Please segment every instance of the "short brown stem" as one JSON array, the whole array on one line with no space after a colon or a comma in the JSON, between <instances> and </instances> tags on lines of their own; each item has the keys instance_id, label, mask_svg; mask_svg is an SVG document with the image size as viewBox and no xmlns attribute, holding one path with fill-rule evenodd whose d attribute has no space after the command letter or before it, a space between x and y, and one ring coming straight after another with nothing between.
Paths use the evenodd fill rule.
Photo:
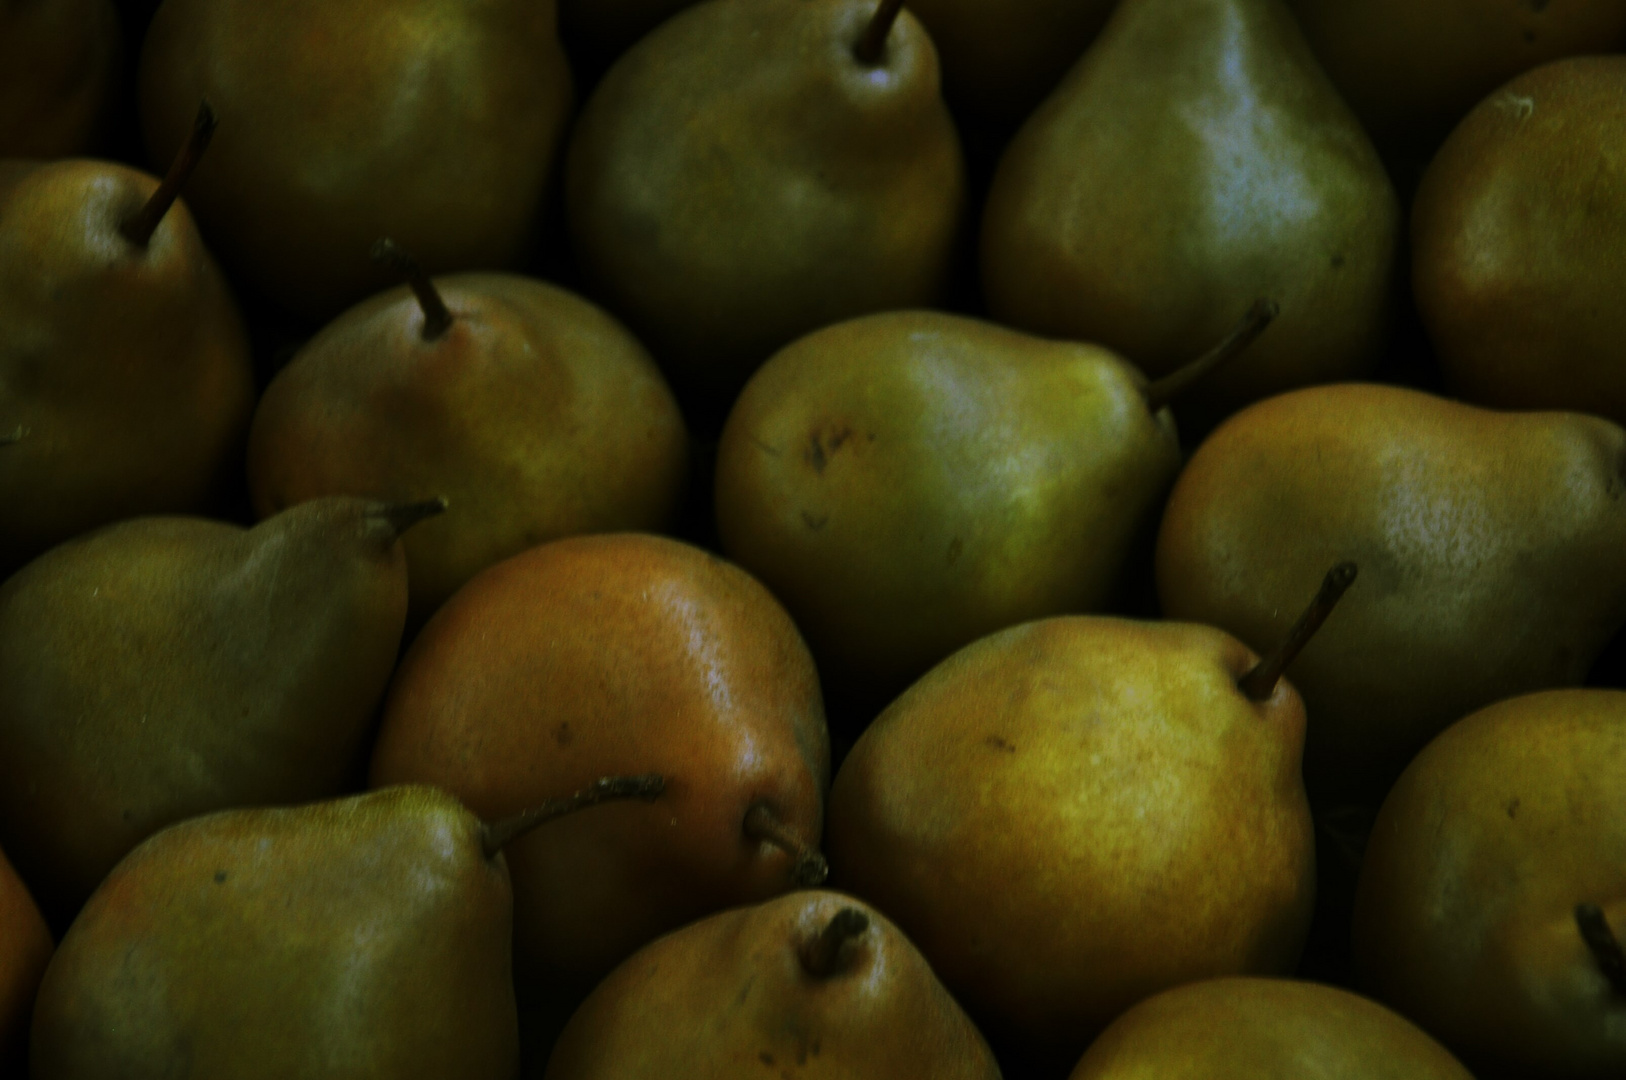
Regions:
<instances>
[{"instance_id":1,"label":"short brown stem","mask_svg":"<svg viewBox=\"0 0 1626 1080\"><path fill-rule=\"evenodd\" d=\"M373 515L387 523L393 531L394 537L398 538L414 525L430 518L438 516L446 511L449 502L443 497L439 496L422 501L406 503L382 503L373 511Z\"/></svg>"},{"instance_id":2,"label":"short brown stem","mask_svg":"<svg viewBox=\"0 0 1626 1080\"><path fill-rule=\"evenodd\" d=\"M133 245L146 249L152 236L192 174L213 137L217 124L217 117L208 101L204 100L200 105L191 133L173 161L167 174L144 206L120 224L120 233Z\"/></svg>"},{"instance_id":3,"label":"short brown stem","mask_svg":"<svg viewBox=\"0 0 1626 1080\"><path fill-rule=\"evenodd\" d=\"M903 0L880 0L877 8L858 43L854 47L855 58L864 66L876 66L884 55L887 38L903 6Z\"/></svg>"},{"instance_id":4,"label":"short brown stem","mask_svg":"<svg viewBox=\"0 0 1626 1080\"><path fill-rule=\"evenodd\" d=\"M746 813L743 826L745 836L755 842L768 843L789 853L793 858L792 880L799 886L809 887L821 884L828 875L828 865L821 853L807 844L797 832L777 816L769 805L763 802L753 804Z\"/></svg>"},{"instance_id":5,"label":"short brown stem","mask_svg":"<svg viewBox=\"0 0 1626 1080\"><path fill-rule=\"evenodd\" d=\"M823 979L838 973L845 966L844 957L851 954L844 952L845 945L864 933L871 923L867 914L853 907L845 907L838 911L818 935L804 945L800 952L800 958L804 968L813 977Z\"/></svg>"},{"instance_id":6,"label":"short brown stem","mask_svg":"<svg viewBox=\"0 0 1626 1080\"><path fill-rule=\"evenodd\" d=\"M634 799L651 802L665 789L665 777L657 774L601 778L590 786L567 797L551 800L513 816L496 822L482 823L480 827L482 848L487 858L492 858L514 840L542 824L604 802Z\"/></svg>"},{"instance_id":7,"label":"short brown stem","mask_svg":"<svg viewBox=\"0 0 1626 1080\"><path fill-rule=\"evenodd\" d=\"M371 251L372 259L399 272L416 297L424 317L421 339L426 342L438 340L451 326L453 319L440 294L415 258L392 239L384 238L376 242Z\"/></svg>"},{"instance_id":8,"label":"short brown stem","mask_svg":"<svg viewBox=\"0 0 1626 1080\"><path fill-rule=\"evenodd\" d=\"M1176 399L1191 386L1247 349L1264 331L1279 313L1279 306L1272 300L1262 298L1255 301L1231 334L1207 353L1149 384L1143 392L1149 409L1155 413Z\"/></svg>"},{"instance_id":9,"label":"short brown stem","mask_svg":"<svg viewBox=\"0 0 1626 1080\"><path fill-rule=\"evenodd\" d=\"M1598 966L1617 994L1626 995L1626 953L1611 928L1601 908L1594 904L1582 903L1575 908L1574 916L1581 936L1594 956Z\"/></svg>"},{"instance_id":10,"label":"short brown stem","mask_svg":"<svg viewBox=\"0 0 1626 1080\"><path fill-rule=\"evenodd\" d=\"M1342 562L1328 572L1317 594L1275 650L1263 658L1238 681L1239 689L1251 700L1261 702L1270 698L1283 673L1312 638L1335 607L1358 573L1357 566L1352 562Z\"/></svg>"}]
</instances>

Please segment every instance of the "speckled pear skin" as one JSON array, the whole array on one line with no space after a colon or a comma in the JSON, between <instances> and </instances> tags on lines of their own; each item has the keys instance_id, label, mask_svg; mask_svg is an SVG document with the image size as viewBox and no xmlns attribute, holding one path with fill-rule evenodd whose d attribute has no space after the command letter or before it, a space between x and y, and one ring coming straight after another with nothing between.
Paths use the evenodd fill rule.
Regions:
<instances>
[{"instance_id":1,"label":"speckled pear skin","mask_svg":"<svg viewBox=\"0 0 1626 1080\"><path fill-rule=\"evenodd\" d=\"M1095 342L1119 352L1155 376L1167 373L1225 335L1236 315L1260 295L1276 299L1281 310L1268 335L1183 398L1176 415L1211 422L1250 401L1296 386L1352 378L1370 369L1385 343L1401 221L1396 195L1374 148L1317 64L1281 0L1122 0L1102 32L1011 142L996 172L982 223L982 278L989 309L996 320L1043 335Z\"/></svg>"},{"instance_id":2,"label":"speckled pear skin","mask_svg":"<svg viewBox=\"0 0 1626 1080\"><path fill-rule=\"evenodd\" d=\"M1280 639L1327 566L1348 558L1360 566L1360 579L1291 669L1312 717L1305 768L1314 798L1370 798L1373 805L1413 755L1445 726L1491 701L1543 688L1578 684L1626 614L1626 431L1605 420L1575 413L1500 413L1404 388L1350 384L1300 390L1253 406L1224 424L1193 454L1169 498L1158 541L1156 582L1166 615L1218 625L1258 648Z\"/></svg>"},{"instance_id":3,"label":"speckled pear skin","mask_svg":"<svg viewBox=\"0 0 1626 1080\"><path fill-rule=\"evenodd\" d=\"M518 1032L510 967L511 898L503 856L485 857L478 819L448 794L426 787L399 788L294 808L226 811L188 820L154 835L119 864L68 931L41 988L33 1029L32 1080L97 1080L114 1075L134 1080L268 1080L297 1076L309 1080L511 1080L518 1068Z\"/></svg>"},{"instance_id":4,"label":"speckled pear skin","mask_svg":"<svg viewBox=\"0 0 1626 1080\"><path fill-rule=\"evenodd\" d=\"M115 82L124 65L119 16L111 0L38 0L24 3L9 2L0 7L0 158L56 159L91 153L104 132Z\"/></svg>"},{"instance_id":5,"label":"speckled pear skin","mask_svg":"<svg viewBox=\"0 0 1626 1080\"><path fill-rule=\"evenodd\" d=\"M542 1080L685 1080L723 1076L805 1077L809 1080L999 1080L1000 1072L984 1040L908 939L874 907L835 892L804 892L717 914L660 938L626 960L584 1002L558 1041ZM844 908L863 913L869 926L846 946L840 969L822 978L809 973L799 954Z\"/></svg>"},{"instance_id":6,"label":"speckled pear skin","mask_svg":"<svg viewBox=\"0 0 1626 1080\"><path fill-rule=\"evenodd\" d=\"M130 848L166 824L232 806L289 803L336 795L351 781L398 652L406 611L406 566L394 526L368 500L341 498L305 503L252 529L200 519L152 517L119 524L54 549L0 586L0 841L53 920L72 913Z\"/></svg>"},{"instance_id":7,"label":"speckled pear skin","mask_svg":"<svg viewBox=\"0 0 1626 1080\"><path fill-rule=\"evenodd\" d=\"M1312 827L1300 766L1306 716L1298 694L1284 679L1262 703L1243 697L1236 682L1258 659L1244 644L1214 627L1074 615L1037 621L993 634L955 653L910 688L868 728L845 760L832 787L826 831L832 886L865 898L894 919L990 1038L1066 1069L1115 1015L1150 994L1194 979L1231 974L1285 974L1295 965L1309 925L1315 887Z\"/></svg>"},{"instance_id":8,"label":"speckled pear skin","mask_svg":"<svg viewBox=\"0 0 1626 1080\"><path fill-rule=\"evenodd\" d=\"M1498 702L1453 724L1414 760L1385 800L1368 845L1357 892L1353 930L1355 968L1363 986L1452 1047L1483 1080L1537 1076L1550 1080L1606 1080L1626 1073L1626 996L1613 989L1578 931L1574 908L1583 903L1599 906L1617 938L1626 930L1626 826L1617 797L1626 778L1626 692L1573 688L1529 694Z\"/></svg>"},{"instance_id":9,"label":"speckled pear skin","mask_svg":"<svg viewBox=\"0 0 1626 1080\"><path fill-rule=\"evenodd\" d=\"M871 315L818 331L782 350L751 379L724 426L716 467L716 514L724 550L775 590L808 638L826 682L862 687L887 702L941 658L987 633L1044 615L1106 609L1132 553L1149 552L1162 500L1181 462L1171 416L1148 407L1144 377L1129 362L1098 346L1042 339L977 320L932 311Z\"/></svg>"}]
</instances>

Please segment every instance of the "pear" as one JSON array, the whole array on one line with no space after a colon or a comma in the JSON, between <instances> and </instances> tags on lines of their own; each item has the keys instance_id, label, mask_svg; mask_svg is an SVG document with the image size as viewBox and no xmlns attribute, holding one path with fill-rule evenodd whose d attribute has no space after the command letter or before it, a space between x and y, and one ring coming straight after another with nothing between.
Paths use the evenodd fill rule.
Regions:
<instances>
[{"instance_id":1,"label":"pear","mask_svg":"<svg viewBox=\"0 0 1626 1080\"><path fill-rule=\"evenodd\" d=\"M1281 0L1123 0L1100 35L1018 133L1001 160L989 194L982 230L982 277L989 309L997 320L1037 333L1097 342L1136 360L1152 376L1164 374L1217 339L1254 296L1271 296L1283 311L1266 342L1217 375L1176 412L1201 428L1241 405L1294 386L1349 378L1370 369L1385 341L1401 216L1394 190L1370 142L1319 68Z\"/></svg>"},{"instance_id":2,"label":"pear","mask_svg":"<svg viewBox=\"0 0 1626 1080\"><path fill-rule=\"evenodd\" d=\"M731 396L772 352L816 328L868 312L932 304L941 294L967 197L960 143L940 95L936 53L920 24L894 2L869 0L707 0L674 16L625 54L598 85L574 132L566 164L566 211L576 254L598 292L645 340L678 382Z\"/></svg>"},{"instance_id":3,"label":"pear","mask_svg":"<svg viewBox=\"0 0 1626 1080\"><path fill-rule=\"evenodd\" d=\"M1615 0L1570 0L1555 4L1542 0L1490 5L1477 0L1367 0L1361 4L1330 0L1289 0L1309 43L1328 75L1381 146L1415 154L1429 154L1457 122L1497 87L1532 68L1570 55L1613 52L1626 45L1626 10Z\"/></svg>"},{"instance_id":4,"label":"pear","mask_svg":"<svg viewBox=\"0 0 1626 1080\"><path fill-rule=\"evenodd\" d=\"M152 20L140 60L140 112L148 154L163 160L184 137L188 108L204 93L231 118L190 192L193 206L211 242L238 277L276 305L310 322L322 323L394 281L367 257L378 236L394 235L433 272L514 267L527 256L574 93L568 63L558 41L554 0L165 0Z\"/></svg>"},{"instance_id":5,"label":"pear","mask_svg":"<svg viewBox=\"0 0 1626 1080\"><path fill-rule=\"evenodd\" d=\"M0 573L8 573L46 548L96 526L144 513L199 512L210 508L241 467L241 446L253 408L254 384L247 335L231 297L185 206L174 201L214 131L214 115L206 104L197 115L192 135L163 182L121 165L96 161L0 162L0 431L18 437L0 458Z\"/></svg>"},{"instance_id":6,"label":"pear","mask_svg":"<svg viewBox=\"0 0 1626 1080\"><path fill-rule=\"evenodd\" d=\"M0 850L0 1071L9 1076L24 1074L28 1028L36 992L53 951L54 945L46 923L24 884L18 877L4 853Z\"/></svg>"},{"instance_id":7,"label":"pear","mask_svg":"<svg viewBox=\"0 0 1626 1080\"><path fill-rule=\"evenodd\" d=\"M129 849L167 824L214 809L313 799L338 794L352 777L399 648L406 610L406 568L398 537L409 524L442 509L440 501L399 506L339 497L306 503L250 529L194 518L150 517L115 525L55 548L0 586L0 840L52 918L74 911Z\"/></svg>"},{"instance_id":8,"label":"pear","mask_svg":"<svg viewBox=\"0 0 1626 1080\"><path fill-rule=\"evenodd\" d=\"M1216 625L1253 644L1278 639L1296 601L1327 563L1345 557L1361 564L1366 581L1332 626L1307 648L1293 675L1314 718L1306 753L1307 778L1316 801L1376 800L1415 753L1449 723L1492 701L1530 691L1579 683L1606 642L1626 620L1626 505L1621 498L1626 431L1607 421L1574 413L1500 413L1397 387L1354 384L1299 390L1256 405L1234 416L1195 451L1169 497L1156 552L1157 589L1167 615Z\"/></svg>"},{"instance_id":9,"label":"pear","mask_svg":"<svg viewBox=\"0 0 1626 1080\"><path fill-rule=\"evenodd\" d=\"M667 935L631 956L597 987L568 1023L543 1075L548 1080L684 1080L732 1075L836 1076L857 1080L930 1077L942 1080L998 1080L1000 1072L984 1040L908 939L878 911L850 898L830 892L803 892L756 905L720 913Z\"/></svg>"},{"instance_id":10,"label":"pear","mask_svg":"<svg viewBox=\"0 0 1626 1080\"><path fill-rule=\"evenodd\" d=\"M887 911L995 1042L1017 1045L1050 1067L1071 1065L1101 1027L1151 993L1200 978L1232 974L1285 974L1296 963L1312 913L1315 876L1312 825L1300 769L1305 717L1301 699L1280 673L1355 577L1353 566L1338 567L1293 633L1264 662L1238 640L1212 627L1089 616L1055 617L1000 631L958 651L913 685L865 731L844 761L831 792L826 834L833 883Z\"/></svg>"},{"instance_id":11,"label":"pear","mask_svg":"<svg viewBox=\"0 0 1626 1080\"><path fill-rule=\"evenodd\" d=\"M686 480L688 443L678 406L649 356L629 332L595 306L555 286L509 274L461 274L430 281L408 256L386 243L381 250L404 265L412 284L376 296L346 313L301 348L271 382L256 412L249 442L248 478L256 512L263 517L307 499L345 493L397 499L425 491L441 492L458 511L414 530L405 538L411 593L409 622L416 627L479 570L536 544L574 533L663 529L671 524Z\"/></svg>"},{"instance_id":12,"label":"pear","mask_svg":"<svg viewBox=\"0 0 1626 1080\"><path fill-rule=\"evenodd\" d=\"M1216 1077L1246 1077L1250 1080L1474 1080L1447 1050L1405 1019L1371 1001L1336 987L1282 979L1234 977L1201 981L1156 994L1119 1017L1085 1053L1069 1080L1211 1080Z\"/></svg>"},{"instance_id":13,"label":"pear","mask_svg":"<svg viewBox=\"0 0 1626 1080\"><path fill-rule=\"evenodd\" d=\"M724 551L773 589L807 636L826 680L870 688L885 701L954 650L996 630L1038 617L1107 607L1134 552L1149 545L1164 496L1180 465L1179 445L1164 401L1167 387L1152 388L1134 365L1098 346L1046 340L957 315L901 311L863 317L810 334L777 354L748 382L723 429L716 465L716 515ZM1245 348L1271 318L1262 308L1205 365L1212 366Z\"/></svg>"},{"instance_id":14,"label":"pear","mask_svg":"<svg viewBox=\"0 0 1626 1080\"><path fill-rule=\"evenodd\" d=\"M0 5L0 158L56 159L85 153L94 149L105 130L114 87L124 62L119 18L111 0L10 0Z\"/></svg>"},{"instance_id":15,"label":"pear","mask_svg":"<svg viewBox=\"0 0 1626 1080\"><path fill-rule=\"evenodd\" d=\"M1596 413L1626 424L1626 376L1621 372L1619 342L1626 329L1626 313L1616 301L1619 253L1626 240L1626 167L1605 150L1626 138L1626 57L1573 58L1541 67L1511 82L1480 104L1453 132L1425 172L1413 210L1413 281L1418 309L1451 389L1469 401L1505 408L1561 408ZM1626 28L1626 9L1611 5L1611 17Z\"/></svg>"},{"instance_id":16,"label":"pear","mask_svg":"<svg viewBox=\"0 0 1626 1080\"><path fill-rule=\"evenodd\" d=\"M518 1035L510 967L511 895L501 846L519 829L604 798L650 798L660 793L659 777L615 778L519 820L487 826L445 792L413 785L294 808L226 810L173 825L146 841L118 865L65 936L41 986L33 1029L32 1080L186 1077L196 1080L336 1080L363 1077L511 1080L518 1066Z\"/></svg>"},{"instance_id":17,"label":"pear","mask_svg":"<svg viewBox=\"0 0 1626 1080\"><path fill-rule=\"evenodd\" d=\"M1626 776L1626 692L1588 689L1546 691L1500 701L1453 724L1413 760L1384 802L1367 848L1357 894L1353 933L1358 975L1376 994L1451 1046L1483 1078L1539 1075L1546 1080L1601 1080L1626 1073L1626 958L1613 928L1626 928L1626 824L1618 810L1618 794Z\"/></svg>"},{"instance_id":18,"label":"pear","mask_svg":"<svg viewBox=\"0 0 1626 1080\"><path fill-rule=\"evenodd\" d=\"M687 544L639 533L568 538L531 549L481 572L438 611L411 646L391 686L370 767L373 786L417 781L443 787L484 817L498 818L605 773L659 772L669 778L656 830L647 826L649 810L611 808L526 837L508 851L515 892L516 950L522 978L544 979L563 998L584 993L626 956L659 935L722 908L763 900L825 876L819 842L829 771L829 746L816 671L795 626L765 588L738 568Z\"/></svg>"}]
</instances>

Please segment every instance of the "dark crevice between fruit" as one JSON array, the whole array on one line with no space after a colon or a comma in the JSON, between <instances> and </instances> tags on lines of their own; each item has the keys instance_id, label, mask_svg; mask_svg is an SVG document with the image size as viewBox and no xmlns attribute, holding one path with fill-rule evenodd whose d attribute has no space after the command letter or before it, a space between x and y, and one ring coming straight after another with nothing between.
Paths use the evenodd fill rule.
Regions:
<instances>
[{"instance_id":1,"label":"dark crevice between fruit","mask_svg":"<svg viewBox=\"0 0 1626 1080\"><path fill-rule=\"evenodd\" d=\"M1190 387L1246 350L1265 330L1279 313L1278 303L1261 297L1252 304L1236 328L1223 340L1207 353L1149 384L1143 391L1148 408L1155 413L1175 400Z\"/></svg>"},{"instance_id":2,"label":"dark crevice between fruit","mask_svg":"<svg viewBox=\"0 0 1626 1080\"><path fill-rule=\"evenodd\" d=\"M217 126L217 116L206 98L200 105L191 133L173 161L168 172L145 205L122 222L119 227L120 234L134 246L145 249L158 226L166 215L195 169L212 139Z\"/></svg>"},{"instance_id":3,"label":"dark crevice between fruit","mask_svg":"<svg viewBox=\"0 0 1626 1080\"><path fill-rule=\"evenodd\" d=\"M490 859L516 839L543 824L604 802L636 799L647 802L655 799L665 790L666 780L660 773L600 778L588 787L566 797L550 800L513 816L494 822L481 822L480 839L485 856Z\"/></svg>"},{"instance_id":4,"label":"dark crevice between fruit","mask_svg":"<svg viewBox=\"0 0 1626 1080\"><path fill-rule=\"evenodd\" d=\"M430 499L415 502L382 504L369 515L383 521L392 529L392 539L398 539L411 527L427 519L435 517L445 512L449 504L445 497L437 496Z\"/></svg>"},{"instance_id":5,"label":"dark crevice between fruit","mask_svg":"<svg viewBox=\"0 0 1626 1080\"><path fill-rule=\"evenodd\" d=\"M793 860L792 877L797 886L812 887L820 884L828 877L828 865L822 854L810 845L792 828L778 817L766 802L753 803L745 815L743 827L745 836L751 841L770 844L790 854Z\"/></svg>"},{"instance_id":6,"label":"dark crevice between fruit","mask_svg":"<svg viewBox=\"0 0 1626 1080\"><path fill-rule=\"evenodd\" d=\"M389 267L401 274L404 281L412 290L423 313L424 321L421 337L424 342L433 342L443 336L452 325L453 317L436 288L415 257L390 238L382 238L374 244L371 253L373 261Z\"/></svg>"},{"instance_id":7,"label":"dark crevice between fruit","mask_svg":"<svg viewBox=\"0 0 1626 1080\"><path fill-rule=\"evenodd\" d=\"M815 978L824 979L840 973L850 965L851 951L845 947L864 933L871 923L867 914L853 907L845 907L838 911L818 935L801 948L800 957L804 969Z\"/></svg>"},{"instance_id":8,"label":"dark crevice between fruit","mask_svg":"<svg viewBox=\"0 0 1626 1080\"><path fill-rule=\"evenodd\" d=\"M886 41L895 22L903 7L903 0L880 0L877 10L865 29L864 33L854 48L854 56L861 64L872 67L878 65L885 51Z\"/></svg>"},{"instance_id":9,"label":"dark crevice between fruit","mask_svg":"<svg viewBox=\"0 0 1626 1080\"><path fill-rule=\"evenodd\" d=\"M1591 903L1582 903L1575 908L1574 916L1581 936L1593 955L1599 968L1617 994L1626 996L1626 953L1608 923L1601 908Z\"/></svg>"},{"instance_id":10,"label":"dark crevice between fruit","mask_svg":"<svg viewBox=\"0 0 1626 1080\"><path fill-rule=\"evenodd\" d=\"M1317 594L1275 650L1263 658L1238 681L1238 687L1251 701L1260 702L1270 699L1282 675L1322 625L1357 576L1358 568L1354 562L1341 562L1328 572Z\"/></svg>"}]
</instances>

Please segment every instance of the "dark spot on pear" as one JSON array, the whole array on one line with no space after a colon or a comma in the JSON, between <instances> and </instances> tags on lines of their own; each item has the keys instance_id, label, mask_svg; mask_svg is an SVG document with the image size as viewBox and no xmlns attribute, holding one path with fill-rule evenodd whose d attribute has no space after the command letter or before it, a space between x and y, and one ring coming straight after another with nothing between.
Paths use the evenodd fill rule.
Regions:
<instances>
[{"instance_id":1,"label":"dark spot on pear","mask_svg":"<svg viewBox=\"0 0 1626 1080\"><path fill-rule=\"evenodd\" d=\"M759 1052L759 1060L765 1065L771 1067L775 1065L775 1059L772 1054L766 1051Z\"/></svg>"},{"instance_id":2,"label":"dark spot on pear","mask_svg":"<svg viewBox=\"0 0 1626 1080\"><path fill-rule=\"evenodd\" d=\"M121 819L126 822L134 820L132 811L128 809L121 810Z\"/></svg>"},{"instance_id":3,"label":"dark spot on pear","mask_svg":"<svg viewBox=\"0 0 1626 1080\"><path fill-rule=\"evenodd\" d=\"M1533 12L1543 12L1548 6L1549 0L1528 0L1529 6Z\"/></svg>"},{"instance_id":4,"label":"dark spot on pear","mask_svg":"<svg viewBox=\"0 0 1626 1080\"><path fill-rule=\"evenodd\" d=\"M574 739L574 735L568 722L561 722L555 730L555 740L558 746L565 747L573 743Z\"/></svg>"},{"instance_id":5,"label":"dark spot on pear","mask_svg":"<svg viewBox=\"0 0 1626 1080\"><path fill-rule=\"evenodd\" d=\"M797 1057L797 1065L806 1065L808 1058L808 1046L804 1044L798 1048Z\"/></svg>"},{"instance_id":6,"label":"dark spot on pear","mask_svg":"<svg viewBox=\"0 0 1626 1080\"><path fill-rule=\"evenodd\" d=\"M815 515L808 511L804 510L800 514L804 523L811 531L820 531L827 523L829 519L829 514L819 515Z\"/></svg>"},{"instance_id":7,"label":"dark spot on pear","mask_svg":"<svg viewBox=\"0 0 1626 1080\"><path fill-rule=\"evenodd\" d=\"M214 875L214 880L216 884L224 883L227 879L228 876L226 870L217 870Z\"/></svg>"},{"instance_id":8,"label":"dark spot on pear","mask_svg":"<svg viewBox=\"0 0 1626 1080\"><path fill-rule=\"evenodd\" d=\"M1331 257L1331 265L1333 269L1340 269L1346 264L1346 258L1344 254L1340 253Z\"/></svg>"},{"instance_id":9,"label":"dark spot on pear","mask_svg":"<svg viewBox=\"0 0 1626 1080\"><path fill-rule=\"evenodd\" d=\"M1536 40L1536 35L1534 31L1527 30L1523 32L1523 40L1528 44L1534 43Z\"/></svg>"},{"instance_id":10,"label":"dark spot on pear","mask_svg":"<svg viewBox=\"0 0 1626 1080\"><path fill-rule=\"evenodd\" d=\"M1506 806L1506 810L1507 816L1511 819L1515 819L1521 804L1521 800L1515 796Z\"/></svg>"},{"instance_id":11,"label":"dark spot on pear","mask_svg":"<svg viewBox=\"0 0 1626 1080\"><path fill-rule=\"evenodd\" d=\"M1005 739L997 735L989 735L983 740L986 745L999 751L1007 753L1016 753L1016 747Z\"/></svg>"},{"instance_id":12,"label":"dark spot on pear","mask_svg":"<svg viewBox=\"0 0 1626 1080\"><path fill-rule=\"evenodd\" d=\"M805 456L808 462L816 472L822 475L828 463L830 455L838 451L853 435L852 428L844 425L831 431L827 434L816 431L811 435L808 449Z\"/></svg>"},{"instance_id":13,"label":"dark spot on pear","mask_svg":"<svg viewBox=\"0 0 1626 1080\"><path fill-rule=\"evenodd\" d=\"M951 542L948 548L947 557L947 561L949 565L955 564L962 554L964 548L964 544L962 538L956 537Z\"/></svg>"},{"instance_id":14,"label":"dark spot on pear","mask_svg":"<svg viewBox=\"0 0 1626 1080\"><path fill-rule=\"evenodd\" d=\"M821 1039L815 1038L812 1042L810 1048L811 1054L815 1057L819 1056L822 1046Z\"/></svg>"},{"instance_id":15,"label":"dark spot on pear","mask_svg":"<svg viewBox=\"0 0 1626 1080\"><path fill-rule=\"evenodd\" d=\"M814 433L811 437L806 459L813 467L816 472L822 475L827 464L826 454L818 433Z\"/></svg>"}]
</instances>

